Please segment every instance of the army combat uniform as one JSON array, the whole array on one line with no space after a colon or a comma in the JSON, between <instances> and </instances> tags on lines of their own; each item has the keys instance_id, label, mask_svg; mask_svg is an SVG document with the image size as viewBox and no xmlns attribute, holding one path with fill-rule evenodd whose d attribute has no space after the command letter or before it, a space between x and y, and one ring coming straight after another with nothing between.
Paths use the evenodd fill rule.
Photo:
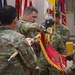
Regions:
<instances>
[{"instance_id":1,"label":"army combat uniform","mask_svg":"<svg viewBox=\"0 0 75 75\"><path fill-rule=\"evenodd\" d=\"M60 24L60 25L56 27L56 32L61 36L62 40L64 43L65 45L67 40L68 42L70 35L70 31L68 27Z\"/></svg>"},{"instance_id":2,"label":"army combat uniform","mask_svg":"<svg viewBox=\"0 0 75 75\"><path fill-rule=\"evenodd\" d=\"M52 35L52 41L50 41L50 43L55 50L61 54L65 54L66 53L66 49L64 44L59 34L55 33Z\"/></svg>"},{"instance_id":3,"label":"army combat uniform","mask_svg":"<svg viewBox=\"0 0 75 75\"><path fill-rule=\"evenodd\" d=\"M17 24L16 31L20 32L22 34L26 36L24 37L33 37L34 38L38 33L42 31L46 31L46 28L43 26L37 23L33 23L23 20L19 20Z\"/></svg>"},{"instance_id":4,"label":"army combat uniform","mask_svg":"<svg viewBox=\"0 0 75 75\"><path fill-rule=\"evenodd\" d=\"M20 19L22 20L19 20L17 24L16 31L24 35L26 36L24 37L29 37L34 38L39 32L46 31L46 28L43 26L37 23L33 23ZM37 56L39 56L39 52L37 51L41 50L38 48L40 48L38 42L36 42L31 46L33 47L35 52Z\"/></svg>"},{"instance_id":5,"label":"army combat uniform","mask_svg":"<svg viewBox=\"0 0 75 75\"><path fill-rule=\"evenodd\" d=\"M30 68L35 69L35 68L37 64L37 60L33 50L28 44L25 40L25 37L23 35L12 30L4 27L0 27L0 75L26 75L25 72L25 67L26 67ZM13 58L9 60L10 56L17 51L19 53Z\"/></svg>"},{"instance_id":6,"label":"army combat uniform","mask_svg":"<svg viewBox=\"0 0 75 75\"><path fill-rule=\"evenodd\" d=\"M22 20L19 20L17 24L16 31L24 35L26 36L24 37L29 37L34 38L38 33L42 31L46 31L45 27L37 23L33 23L20 19ZM41 50L38 42L34 42L34 44L32 46L34 50L36 55L38 58L39 61L39 54L40 50ZM30 75L32 74L27 74ZM29 73L29 70L28 71Z\"/></svg>"}]
</instances>

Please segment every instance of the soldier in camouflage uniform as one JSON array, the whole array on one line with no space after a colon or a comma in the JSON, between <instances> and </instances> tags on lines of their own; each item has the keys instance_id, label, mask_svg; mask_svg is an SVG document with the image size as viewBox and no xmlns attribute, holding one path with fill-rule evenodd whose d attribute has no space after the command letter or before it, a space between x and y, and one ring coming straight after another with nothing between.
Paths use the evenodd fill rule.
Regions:
<instances>
[{"instance_id":1,"label":"soldier in camouflage uniform","mask_svg":"<svg viewBox=\"0 0 75 75\"><path fill-rule=\"evenodd\" d=\"M63 73L57 69L48 63L48 62L45 58L42 52L40 52L40 57L39 61L40 67L40 75L61 75ZM49 36L53 38L50 40L50 43L55 50L61 54L64 54L66 49L65 48L64 44L59 34L51 32L53 33L51 34L53 35ZM45 26L47 29L47 26L49 30L49 27L53 28L54 26L53 27L54 24L52 20L53 19L47 19L45 23L47 25Z\"/></svg>"},{"instance_id":2,"label":"soldier in camouflage uniform","mask_svg":"<svg viewBox=\"0 0 75 75\"><path fill-rule=\"evenodd\" d=\"M34 7L32 6L30 6L26 8L23 15L22 19L19 20L17 24L16 31L24 35L26 36L24 37L29 37L34 38L39 32L47 30L45 29L46 28L41 25L37 23L34 23L36 20L38 14L38 10ZM38 42L36 42L31 46L33 47L35 52L37 56L38 57L39 57L39 53L40 49ZM29 71L28 70L29 74L27 75L31 75Z\"/></svg>"},{"instance_id":3,"label":"soldier in camouflage uniform","mask_svg":"<svg viewBox=\"0 0 75 75\"><path fill-rule=\"evenodd\" d=\"M26 42L25 36L19 33L12 30L11 27L14 26L14 28L17 22L17 16L16 9L13 7L9 5L6 6L1 8L0 11L0 15L2 27L1 25L0 30L0 75L28 75L24 72L26 72L25 69L27 67L32 69L36 69L35 68L37 64L37 61L36 56L32 48L31 47L30 45L29 47L27 40ZM16 52L18 53L13 57L13 58L9 60L10 56L14 53Z\"/></svg>"},{"instance_id":4,"label":"soldier in camouflage uniform","mask_svg":"<svg viewBox=\"0 0 75 75\"><path fill-rule=\"evenodd\" d=\"M65 54L66 50L65 46L62 40L60 35L53 31L54 30L54 21L51 19L50 18L46 19L46 21L45 24L46 26L45 27L50 31L51 34L50 34L50 44L52 44L52 46L54 47L57 52L59 52L60 54ZM52 28L50 29L50 28ZM51 30L52 29L52 30Z\"/></svg>"},{"instance_id":5,"label":"soldier in camouflage uniform","mask_svg":"<svg viewBox=\"0 0 75 75\"><path fill-rule=\"evenodd\" d=\"M61 37L65 45L68 40L69 40L70 36L70 31L68 27L60 23L60 13L57 9L56 11L54 20L56 27L56 31Z\"/></svg>"},{"instance_id":6,"label":"soldier in camouflage uniform","mask_svg":"<svg viewBox=\"0 0 75 75\"><path fill-rule=\"evenodd\" d=\"M31 6L29 6L29 8L28 6L24 12L23 18L19 20L17 24L16 31L20 32L22 34L26 36L24 37L29 37L34 38L39 32L46 31L46 28L43 26L37 23L33 23L35 22L37 17L38 11L35 7ZM37 52L39 51L39 47L37 45L39 44L35 42L33 45L32 45L37 56L38 56Z\"/></svg>"},{"instance_id":7,"label":"soldier in camouflage uniform","mask_svg":"<svg viewBox=\"0 0 75 75\"><path fill-rule=\"evenodd\" d=\"M73 60L73 62L72 66L67 68L66 66L63 71L65 74L66 75L75 75L75 51L74 53L66 56L67 60L70 60L68 61Z\"/></svg>"}]
</instances>

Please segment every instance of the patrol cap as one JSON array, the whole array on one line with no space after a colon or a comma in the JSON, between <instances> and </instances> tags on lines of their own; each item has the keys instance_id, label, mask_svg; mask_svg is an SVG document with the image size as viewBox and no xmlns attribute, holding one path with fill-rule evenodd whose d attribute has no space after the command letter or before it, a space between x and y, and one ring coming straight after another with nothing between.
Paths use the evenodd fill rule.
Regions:
<instances>
[{"instance_id":1,"label":"patrol cap","mask_svg":"<svg viewBox=\"0 0 75 75\"><path fill-rule=\"evenodd\" d=\"M50 18L47 18L45 22L45 26L46 28L50 27L54 25L54 21Z\"/></svg>"}]
</instances>

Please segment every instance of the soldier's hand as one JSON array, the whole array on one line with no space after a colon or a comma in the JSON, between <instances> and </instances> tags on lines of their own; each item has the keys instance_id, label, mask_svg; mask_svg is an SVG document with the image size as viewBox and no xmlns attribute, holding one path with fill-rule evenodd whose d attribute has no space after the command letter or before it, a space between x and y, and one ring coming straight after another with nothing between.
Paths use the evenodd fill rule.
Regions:
<instances>
[{"instance_id":1,"label":"soldier's hand","mask_svg":"<svg viewBox=\"0 0 75 75\"><path fill-rule=\"evenodd\" d=\"M32 38L26 38L26 40L30 46L34 43L34 39Z\"/></svg>"},{"instance_id":2,"label":"soldier's hand","mask_svg":"<svg viewBox=\"0 0 75 75\"><path fill-rule=\"evenodd\" d=\"M48 28L47 31L47 33L51 34L51 32Z\"/></svg>"},{"instance_id":3,"label":"soldier's hand","mask_svg":"<svg viewBox=\"0 0 75 75\"><path fill-rule=\"evenodd\" d=\"M67 75L67 67L64 67L62 71L62 73L65 73L63 74Z\"/></svg>"}]
</instances>

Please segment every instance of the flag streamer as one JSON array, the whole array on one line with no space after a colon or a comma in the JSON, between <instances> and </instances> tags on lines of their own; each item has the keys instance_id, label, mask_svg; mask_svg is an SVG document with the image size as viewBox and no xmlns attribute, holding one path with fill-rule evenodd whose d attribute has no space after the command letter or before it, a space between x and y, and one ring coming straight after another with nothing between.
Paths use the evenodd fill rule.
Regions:
<instances>
[{"instance_id":1,"label":"flag streamer","mask_svg":"<svg viewBox=\"0 0 75 75\"><path fill-rule=\"evenodd\" d=\"M66 18L65 9L65 5L64 0L58 0L58 4L57 7L60 12L61 12L62 24L65 25L66 25Z\"/></svg>"},{"instance_id":2,"label":"flag streamer","mask_svg":"<svg viewBox=\"0 0 75 75\"><path fill-rule=\"evenodd\" d=\"M23 15L23 13L26 8L26 7L31 6L33 5L32 0L15 0L15 5L18 12L18 18L21 18Z\"/></svg>"},{"instance_id":3,"label":"flag streamer","mask_svg":"<svg viewBox=\"0 0 75 75\"><path fill-rule=\"evenodd\" d=\"M55 8L56 10L55 4L55 0L47 0L51 5L52 3L54 15L55 18ZM54 22L54 32L56 32L56 26Z\"/></svg>"}]
</instances>

